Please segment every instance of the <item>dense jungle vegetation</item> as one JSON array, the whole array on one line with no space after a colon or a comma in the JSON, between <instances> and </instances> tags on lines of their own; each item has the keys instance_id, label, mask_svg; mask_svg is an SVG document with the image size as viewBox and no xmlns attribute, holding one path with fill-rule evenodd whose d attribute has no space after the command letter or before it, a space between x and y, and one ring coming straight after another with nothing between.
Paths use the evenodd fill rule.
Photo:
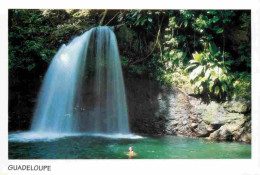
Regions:
<instances>
[{"instance_id":1,"label":"dense jungle vegetation","mask_svg":"<svg viewBox=\"0 0 260 175\"><path fill-rule=\"evenodd\" d=\"M9 88L14 89L20 89L25 92L37 85L28 85L36 82L43 77L53 57L61 45L67 43L90 28L101 25L105 25L113 27L118 39L119 49L121 56L121 60L124 71L133 76L144 78L155 79L160 83L166 85L173 85L190 95L201 97L206 103L213 100L220 102L235 99L250 101L251 96L251 11L239 10L74 10L26 10L20 9L18 10L9 10Z\"/></svg>"}]
</instances>

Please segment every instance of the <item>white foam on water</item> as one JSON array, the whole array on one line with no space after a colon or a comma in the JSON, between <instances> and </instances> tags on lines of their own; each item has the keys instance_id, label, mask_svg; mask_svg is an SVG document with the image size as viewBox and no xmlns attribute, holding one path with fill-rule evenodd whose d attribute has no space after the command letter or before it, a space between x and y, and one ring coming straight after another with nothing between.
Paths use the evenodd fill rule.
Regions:
<instances>
[{"instance_id":1,"label":"white foam on water","mask_svg":"<svg viewBox=\"0 0 260 175\"><path fill-rule=\"evenodd\" d=\"M104 137L114 139L140 139L145 137L143 137L138 135L132 134L121 134L119 133L115 134L111 134L95 133L87 133L86 135L90 136L99 137Z\"/></svg>"},{"instance_id":2,"label":"white foam on water","mask_svg":"<svg viewBox=\"0 0 260 175\"><path fill-rule=\"evenodd\" d=\"M10 132L8 141L11 142L30 142L49 141L53 141L67 137L87 136L94 137L103 137L111 139L140 139L145 137L133 134L112 134L94 133L62 133L44 132L33 132L29 131L27 132L17 132L11 133Z\"/></svg>"},{"instance_id":3,"label":"white foam on water","mask_svg":"<svg viewBox=\"0 0 260 175\"><path fill-rule=\"evenodd\" d=\"M39 132L15 132L17 133L13 133L9 134L9 139L7 139L11 142L24 142L41 141L51 141L65 137L70 136L75 136L75 134L69 133L57 133Z\"/></svg>"}]
</instances>

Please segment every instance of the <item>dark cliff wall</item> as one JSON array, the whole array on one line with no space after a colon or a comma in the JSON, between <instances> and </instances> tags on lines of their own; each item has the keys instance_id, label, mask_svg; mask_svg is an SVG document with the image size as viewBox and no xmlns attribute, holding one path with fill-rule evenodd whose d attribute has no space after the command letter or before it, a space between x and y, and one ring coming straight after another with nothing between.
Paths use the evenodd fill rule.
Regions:
<instances>
[{"instance_id":1,"label":"dark cliff wall","mask_svg":"<svg viewBox=\"0 0 260 175\"><path fill-rule=\"evenodd\" d=\"M131 131L138 133L145 134L166 134L189 135L191 134L189 127L186 127L187 121L190 111L189 112L190 106L188 100L179 90L172 87L161 86L155 81L146 79L136 78L131 78L127 77L125 80L127 97L128 101L129 119Z\"/></svg>"}]
</instances>

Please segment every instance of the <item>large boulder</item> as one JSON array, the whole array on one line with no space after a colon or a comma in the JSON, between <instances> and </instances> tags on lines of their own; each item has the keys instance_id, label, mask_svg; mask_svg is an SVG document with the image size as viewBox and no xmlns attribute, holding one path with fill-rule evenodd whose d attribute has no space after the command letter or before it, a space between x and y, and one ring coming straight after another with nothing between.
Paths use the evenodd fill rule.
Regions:
<instances>
[{"instance_id":1,"label":"large boulder","mask_svg":"<svg viewBox=\"0 0 260 175\"><path fill-rule=\"evenodd\" d=\"M238 121L230 123L228 123L222 126L217 130L214 132L210 134L209 139L217 140L222 141L237 141L249 143L251 142L251 135L250 122L245 122L245 120L241 120L243 121Z\"/></svg>"},{"instance_id":2,"label":"large boulder","mask_svg":"<svg viewBox=\"0 0 260 175\"><path fill-rule=\"evenodd\" d=\"M234 101L230 101L232 102L227 102L222 105L226 108L228 112L241 113L247 113L250 109L250 103L248 102Z\"/></svg>"},{"instance_id":3,"label":"large boulder","mask_svg":"<svg viewBox=\"0 0 260 175\"><path fill-rule=\"evenodd\" d=\"M242 106L244 105L247 106L247 105L240 102L238 103L231 103L221 104L214 102L209 103L211 104L198 104L195 106L193 106L193 113L191 114L193 118L197 118L193 122L192 128L194 132L197 137L208 137L208 139L223 141L237 141L249 143L251 142L251 122L249 116L242 113L242 111L246 111L248 109L242 110L238 110L236 107L236 110L229 110L233 104L238 104ZM196 120L197 121L198 124L196 124Z\"/></svg>"}]
</instances>

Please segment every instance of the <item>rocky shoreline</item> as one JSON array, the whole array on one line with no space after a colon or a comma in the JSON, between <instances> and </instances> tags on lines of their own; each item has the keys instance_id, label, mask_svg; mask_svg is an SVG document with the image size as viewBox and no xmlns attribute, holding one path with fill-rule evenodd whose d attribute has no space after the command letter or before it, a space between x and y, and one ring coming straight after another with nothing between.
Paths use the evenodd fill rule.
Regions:
<instances>
[{"instance_id":1,"label":"rocky shoreline","mask_svg":"<svg viewBox=\"0 0 260 175\"><path fill-rule=\"evenodd\" d=\"M247 103L242 103L238 101L233 101L220 104L212 101L210 104L203 104L199 99L189 96L175 87L160 87L147 80L136 80L135 86L143 86L140 84L146 84L147 91L144 89L136 87L135 93L128 94L128 98L134 98L140 102L136 104L135 109L132 109L132 102L128 100L129 105L130 121L131 131L141 134L160 135L173 135L193 137L204 137L211 140L224 141L236 141L240 142L251 143L251 129L250 106L249 102ZM151 110L156 110L152 113L151 115ZM152 90L149 89L153 86ZM137 110L134 113L133 110ZM148 108L149 110L144 110Z\"/></svg>"}]
</instances>

